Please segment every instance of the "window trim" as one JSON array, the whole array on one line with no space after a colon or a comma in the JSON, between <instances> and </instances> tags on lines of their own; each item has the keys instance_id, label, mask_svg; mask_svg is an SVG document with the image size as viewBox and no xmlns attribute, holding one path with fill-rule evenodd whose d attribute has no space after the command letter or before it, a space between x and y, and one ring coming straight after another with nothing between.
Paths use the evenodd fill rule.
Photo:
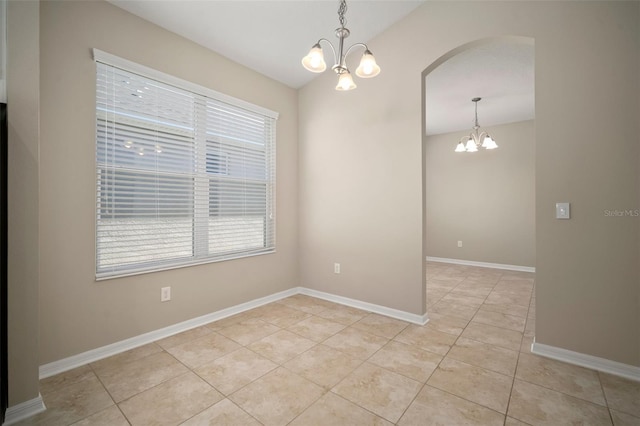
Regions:
<instances>
[{"instance_id":1,"label":"window trim","mask_svg":"<svg viewBox=\"0 0 640 426\"><path fill-rule=\"evenodd\" d=\"M163 83L176 86L182 89L198 93L205 96L213 98L219 101L245 109L277 120L280 113L256 105L214 90L162 72L94 48L93 53L94 61L109 65L129 71L151 79L157 80Z\"/></svg>"},{"instance_id":2,"label":"window trim","mask_svg":"<svg viewBox=\"0 0 640 426\"><path fill-rule=\"evenodd\" d=\"M213 99L275 120L279 118L279 113L250 103L216 91L145 66L94 48L93 53L94 61L118 68L141 76ZM146 267L142 265L138 268L127 270L123 269L109 272L98 272L97 266L98 262L98 242L96 233L96 238L94 246L96 250L95 257L95 280L99 281L187 267L204 264L263 255L277 252L275 246L268 251L244 253L240 255L236 253L209 258L194 259L184 262L169 263L164 265L158 264ZM275 171L276 129L274 123L273 134L274 163L272 166L274 170L273 182L275 186ZM274 216L276 199L272 196L271 206L268 212ZM273 239L275 239L275 222ZM274 186L270 191L276 191Z\"/></svg>"}]
</instances>

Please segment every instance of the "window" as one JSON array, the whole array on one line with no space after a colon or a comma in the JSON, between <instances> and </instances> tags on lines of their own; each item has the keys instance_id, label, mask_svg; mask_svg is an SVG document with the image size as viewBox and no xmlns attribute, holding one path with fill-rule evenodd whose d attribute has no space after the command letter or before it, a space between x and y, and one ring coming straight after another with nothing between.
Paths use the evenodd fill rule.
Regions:
<instances>
[{"instance_id":1,"label":"window","mask_svg":"<svg viewBox=\"0 0 640 426\"><path fill-rule=\"evenodd\" d=\"M96 117L96 275L99 279L273 252L275 248L275 113L129 62L94 49L97 64Z\"/></svg>"}]
</instances>

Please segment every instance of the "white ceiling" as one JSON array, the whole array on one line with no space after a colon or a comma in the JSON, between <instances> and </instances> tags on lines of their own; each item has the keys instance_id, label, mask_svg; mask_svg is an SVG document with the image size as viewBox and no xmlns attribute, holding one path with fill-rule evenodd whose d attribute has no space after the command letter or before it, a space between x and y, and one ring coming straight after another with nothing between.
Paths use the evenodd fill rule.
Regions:
<instances>
[{"instance_id":1,"label":"white ceiling","mask_svg":"<svg viewBox=\"0 0 640 426\"><path fill-rule=\"evenodd\" d=\"M339 26L337 11L339 4L336 0L130 0L107 0L113 4L132 13L208 48L234 61L294 88L300 88L317 76L301 67L301 59L320 38L327 38L335 45L336 38L334 32ZM366 43L421 4L425 0L370 0L366 1L348 0L345 26L352 32L346 42L346 46L359 42ZM327 63L331 61L331 53L325 51Z\"/></svg>"},{"instance_id":2,"label":"white ceiling","mask_svg":"<svg viewBox=\"0 0 640 426\"><path fill-rule=\"evenodd\" d=\"M426 94L425 98L426 130L427 135L446 133L461 130L471 130L474 124L474 104L471 99L477 97L483 98L478 103L478 122L484 130L488 126L535 119L534 96L534 45L508 41L501 41L466 50L449 59L426 76L425 85Z\"/></svg>"},{"instance_id":3,"label":"white ceiling","mask_svg":"<svg viewBox=\"0 0 640 426\"><path fill-rule=\"evenodd\" d=\"M293 88L300 88L318 76L305 70L300 63L301 59L320 37L335 41L334 29L338 27L338 0L106 0L119 7L208 48L232 60ZM479 120L482 127L534 118L533 93L533 46L506 44L487 45L460 53L443 64L428 75L426 80L427 100L427 135L472 128L473 123L473 97L482 97L479 107ZM425 0L348 0L347 25L352 34L346 41L347 46L357 42L366 43L422 4ZM377 56L377 61L384 70L385 59ZM325 48L328 63L332 61L331 54Z\"/></svg>"}]
</instances>

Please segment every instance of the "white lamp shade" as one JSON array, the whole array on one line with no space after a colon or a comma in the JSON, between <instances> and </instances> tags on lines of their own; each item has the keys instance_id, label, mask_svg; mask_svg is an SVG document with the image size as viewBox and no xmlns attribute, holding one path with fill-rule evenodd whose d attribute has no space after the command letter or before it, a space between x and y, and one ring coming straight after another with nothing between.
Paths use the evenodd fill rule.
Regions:
<instances>
[{"instance_id":1,"label":"white lamp shade","mask_svg":"<svg viewBox=\"0 0 640 426\"><path fill-rule=\"evenodd\" d=\"M373 55L369 50L366 50L363 55L361 59L360 63L356 71L356 76L363 78L371 78L377 76L380 72L380 68L377 64Z\"/></svg>"},{"instance_id":2,"label":"white lamp shade","mask_svg":"<svg viewBox=\"0 0 640 426\"><path fill-rule=\"evenodd\" d=\"M494 149L498 148L498 146L496 142L488 135L487 135L484 140L482 146L486 149Z\"/></svg>"},{"instance_id":3,"label":"white lamp shade","mask_svg":"<svg viewBox=\"0 0 640 426\"><path fill-rule=\"evenodd\" d=\"M318 43L312 47L307 56L302 59L302 65L308 70L312 72L319 73L323 72L326 68L326 64L324 60L322 48Z\"/></svg>"},{"instance_id":4,"label":"white lamp shade","mask_svg":"<svg viewBox=\"0 0 640 426\"><path fill-rule=\"evenodd\" d=\"M336 90L341 91L346 91L354 89L357 87L352 78L351 74L347 71L346 71L339 74L339 78L337 86L336 85Z\"/></svg>"},{"instance_id":5,"label":"white lamp shade","mask_svg":"<svg viewBox=\"0 0 640 426\"><path fill-rule=\"evenodd\" d=\"M474 142L473 138L469 138L469 139L466 144L466 151L469 152L475 152L478 150L475 141Z\"/></svg>"},{"instance_id":6,"label":"white lamp shade","mask_svg":"<svg viewBox=\"0 0 640 426\"><path fill-rule=\"evenodd\" d=\"M465 152L466 150L464 143L462 141L460 142L459 142L455 150L455 152Z\"/></svg>"}]
</instances>

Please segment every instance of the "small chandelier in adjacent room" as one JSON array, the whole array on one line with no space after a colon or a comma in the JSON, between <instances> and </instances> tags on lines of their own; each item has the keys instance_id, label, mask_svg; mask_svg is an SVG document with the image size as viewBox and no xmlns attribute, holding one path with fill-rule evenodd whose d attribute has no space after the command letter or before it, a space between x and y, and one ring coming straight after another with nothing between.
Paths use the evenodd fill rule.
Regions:
<instances>
[{"instance_id":1,"label":"small chandelier in adjacent room","mask_svg":"<svg viewBox=\"0 0 640 426\"><path fill-rule=\"evenodd\" d=\"M335 90L343 91L355 89L357 87L346 64L346 58L353 48L359 46L363 47L364 51L359 65L355 72L358 77L365 78L369 78L377 76L380 72L380 68L376 63L374 56L365 43L357 43L351 46L344 53L344 39L350 35L350 31L344 26L346 21L345 16L347 9L346 0L341 0L338 12L340 27L334 31L339 40L338 45L338 54L330 41L326 39L322 38L313 46L307 56L302 59L302 65L308 70L312 72L319 73L325 71L326 67L322 48L320 42L327 42L334 54L335 65L331 69L338 74L338 83Z\"/></svg>"},{"instance_id":2,"label":"small chandelier in adjacent room","mask_svg":"<svg viewBox=\"0 0 640 426\"><path fill-rule=\"evenodd\" d=\"M454 152L477 152L479 147L487 149L493 149L498 148L498 146L488 133L483 131L479 133L480 127L478 123L477 105L481 98L477 97L472 99L475 104L475 124L473 127L473 131L467 136L462 137L457 146Z\"/></svg>"}]
</instances>

